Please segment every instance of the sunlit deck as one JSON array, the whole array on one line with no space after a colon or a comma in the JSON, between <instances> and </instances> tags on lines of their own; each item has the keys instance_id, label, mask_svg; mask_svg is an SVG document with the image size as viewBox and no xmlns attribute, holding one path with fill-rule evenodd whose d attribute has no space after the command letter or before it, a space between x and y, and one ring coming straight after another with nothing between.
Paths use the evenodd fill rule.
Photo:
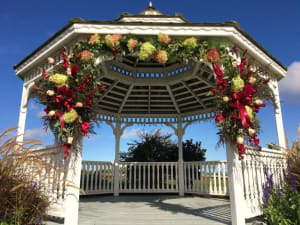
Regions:
<instances>
[{"instance_id":1,"label":"sunlit deck","mask_svg":"<svg viewBox=\"0 0 300 225\"><path fill-rule=\"evenodd\" d=\"M123 195L116 197L109 195L104 196L85 196L80 198L79 217L79 224L82 225L170 225L168 224L177 225L216 225L231 224L230 203L228 199L210 198L206 198L195 196L190 196L180 197L177 195ZM47 225L55 225L60 223L48 222Z\"/></svg>"}]
</instances>

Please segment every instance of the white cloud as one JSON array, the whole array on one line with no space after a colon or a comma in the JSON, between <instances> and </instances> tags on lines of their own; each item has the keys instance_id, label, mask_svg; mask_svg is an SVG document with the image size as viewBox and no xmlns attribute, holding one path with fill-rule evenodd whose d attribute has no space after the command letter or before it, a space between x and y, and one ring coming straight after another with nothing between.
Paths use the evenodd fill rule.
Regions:
<instances>
[{"instance_id":1,"label":"white cloud","mask_svg":"<svg viewBox=\"0 0 300 225\"><path fill-rule=\"evenodd\" d=\"M120 137L123 139L130 139L139 137L140 132L141 133L140 129L132 129L130 130L126 130L124 131L122 136Z\"/></svg>"},{"instance_id":2,"label":"white cloud","mask_svg":"<svg viewBox=\"0 0 300 225\"><path fill-rule=\"evenodd\" d=\"M29 139L33 138L44 137L50 135L50 131L47 132L44 128L33 128L35 129L30 129L26 130L24 134L24 138L28 138Z\"/></svg>"},{"instance_id":3,"label":"white cloud","mask_svg":"<svg viewBox=\"0 0 300 225\"><path fill-rule=\"evenodd\" d=\"M125 130L122 136L120 137L123 139L131 139L140 137L144 132L147 132L153 134L157 132L159 130L157 129L153 130L149 132L149 131L142 130L138 129L133 129L129 130ZM163 135L171 134L173 133L172 130L164 129L158 129L160 130L160 134Z\"/></svg>"},{"instance_id":4,"label":"white cloud","mask_svg":"<svg viewBox=\"0 0 300 225\"><path fill-rule=\"evenodd\" d=\"M294 62L288 67L288 71L285 78L282 79L279 83L280 92L283 94L286 94L291 96L298 97L300 98L300 62Z\"/></svg>"}]
</instances>

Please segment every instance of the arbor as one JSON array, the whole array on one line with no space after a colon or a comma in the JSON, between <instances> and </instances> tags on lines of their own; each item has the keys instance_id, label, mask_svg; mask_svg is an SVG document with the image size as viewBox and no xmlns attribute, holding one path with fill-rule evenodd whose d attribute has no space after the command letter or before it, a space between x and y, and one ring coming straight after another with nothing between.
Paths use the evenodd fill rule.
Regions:
<instances>
[{"instance_id":1,"label":"arbor","mask_svg":"<svg viewBox=\"0 0 300 225\"><path fill-rule=\"evenodd\" d=\"M152 134L147 132L140 134L140 140L136 140L132 143L128 143L129 147L127 152L120 152L120 160L127 162L173 162L178 161L178 144L171 140L171 134L162 135L159 129ZM183 141L183 157L184 161L204 161L205 157L206 149L201 149L201 142L196 141L194 144L191 138L190 140Z\"/></svg>"}]
</instances>

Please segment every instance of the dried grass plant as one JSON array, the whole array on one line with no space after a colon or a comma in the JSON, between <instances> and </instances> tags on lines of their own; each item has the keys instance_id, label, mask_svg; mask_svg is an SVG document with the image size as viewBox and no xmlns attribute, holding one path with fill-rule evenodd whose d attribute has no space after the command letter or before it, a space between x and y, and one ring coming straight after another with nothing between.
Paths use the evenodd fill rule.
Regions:
<instances>
[{"instance_id":1,"label":"dried grass plant","mask_svg":"<svg viewBox=\"0 0 300 225\"><path fill-rule=\"evenodd\" d=\"M297 130L298 136L298 140L292 140L291 144L292 145L284 150L286 150L289 166L289 171L288 171L291 175L295 177L295 180L291 182L295 182L296 187L297 191L300 191L300 123L299 126ZM289 146L288 138L287 140L286 138L287 146Z\"/></svg>"},{"instance_id":2,"label":"dried grass plant","mask_svg":"<svg viewBox=\"0 0 300 225\"><path fill-rule=\"evenodd\" d=\"M51 185L57 187L59 182L62 182L62 178L61 174L65 172L64 170L56 168L53 164L47 162L38 151L33 150L42 143L37 140L25 140L22 145L16 142L17 136L9 138L8 135L16 129L11 128L0 133L0 225L13 224L23 225L40 224L45 216L47 208L50 204L49 198L46 194L49 187L49 177L51 182ZM52 170L50 177L48 171Z\"/></svg>"}]
</instances>

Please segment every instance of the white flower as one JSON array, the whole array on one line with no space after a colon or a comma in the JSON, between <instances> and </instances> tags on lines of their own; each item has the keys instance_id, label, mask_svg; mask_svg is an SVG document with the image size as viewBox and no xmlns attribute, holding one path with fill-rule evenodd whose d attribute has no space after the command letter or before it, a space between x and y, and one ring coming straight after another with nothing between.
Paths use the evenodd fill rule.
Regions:
<instances>
[{"instance_id":1,"label":"white flower","mask_svg":"<svg viewBox=\"0 0 300 225\"><path fill-rule=\"evenodd\" d=\"M46 94L49 96L52 96L56 93L52 90L47 90Z\"/></svg>"},{"instance_id":2,"label":"white flower","mask_svg":"<svg viewBox=\"0 0 300 225\"><path fill-rule=\"evenodd\" d=\"M241 144L239 145L244 144L244 137L240 135L241 136L238 136L236 140L238 145L239 144Z\"/></svg>"},{"instance_id":3,"label":"white flower","mask_svg":"<svg viewBox=\"0 0 300 225\"><path fill-rule=\"evenodd\" d=\"M77 102L75 106L77 108L82 108L83 107L83 103L81 102Z\"/></svg>"},{"instance_id":4,"label":"white flower","mask_svg":"<svg viewBox=\"0 0 300 225\"><path fill-rule=\"evenodd\" d=\"M56 114L55 110L51 110L48 114L49 117L51 117L55 115Z\"/></svg>"},{"instance_id":5,"label":"white flower","mask_svg":"<svg viewBox=\"0 0 300 225\"><path fill-rule=\"evenodd\" d=\"M54 64L55 62L54 58L50 57L48 59L48 63L50 64Z\"/></svg>"},{"instance_id":6,"label":"white flower","mask_svg":"<svg viewBox=\"0 0 300 225\"><path fill-rule=\"evenodd\" d=\"M224 96L223 99L224 102L228 102L230 100L228 96Z\"/></svg>"},{"instance_id":7,"label":"white flower","mask_svg":"<svg viewBox=\"0 0 300 225\"><path fill-rule=\"evenodd\" d=\"M249 135L252 136L256 133L256 130L251 128L249 128L248 131Z\"/></svg>"},{"instance_id":8,"label":"white flower","mask_svg":"<svg viewBox=\"0 0 300 225\"><path fill-rule=\"evenodd\" d=\"M67 137L67 144L72 144L73 140L73 137Z\"/></svg>"}]
</instances>

